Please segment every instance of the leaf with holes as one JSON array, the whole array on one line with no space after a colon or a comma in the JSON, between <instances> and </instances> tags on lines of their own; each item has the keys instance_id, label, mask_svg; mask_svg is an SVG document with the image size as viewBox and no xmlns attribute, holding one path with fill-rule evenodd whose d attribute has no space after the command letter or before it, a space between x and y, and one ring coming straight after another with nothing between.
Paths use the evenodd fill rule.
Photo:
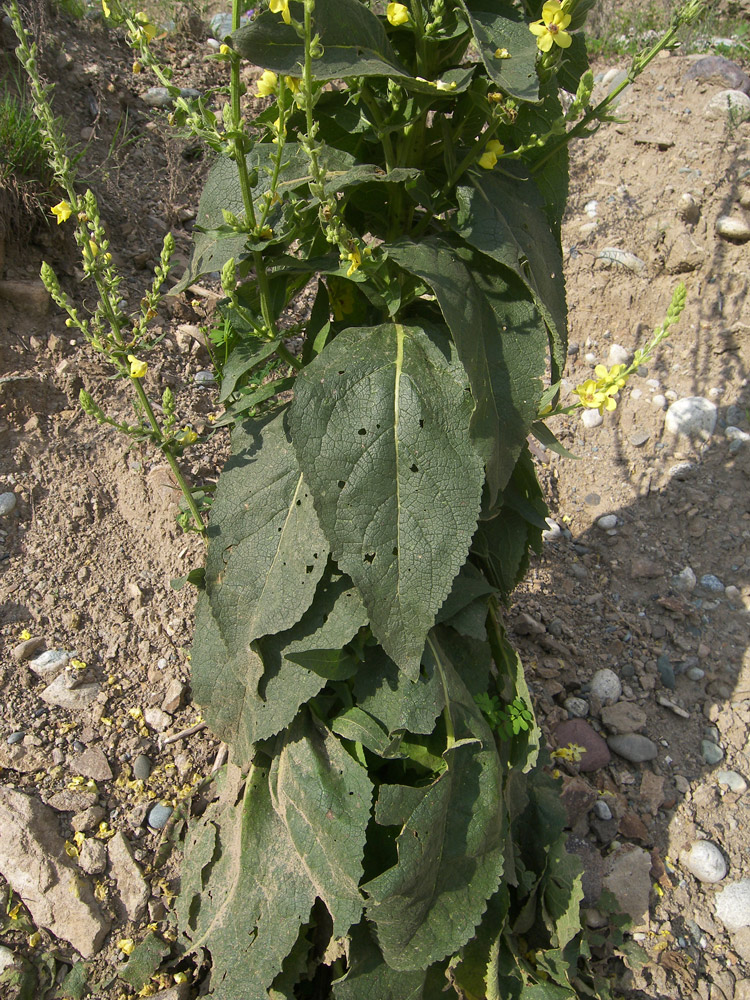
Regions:
<instances>
[{"instance_id":1,"label":"leaf with holes","mask_svg":"<svg viewBox=\"0 0 750 1000\"><path fill-rule=\"evenodd\" d=\"M417 678L426 636L467 554L479 511L483 478L482 461L470 443L469 426L473 407L465 376L446 339L434 343L423 328L386 324L377 327L345 330L298 376L290 416L290 427L299 462L314 497L315 506L337 562L356 584L369 614L372 631L395 662L413 680Z\"/></svg>"},{"instance_id":2,"label":"leaf with holes","mask_svg":"<svg viewBox=\"0 0 750 1000\"><path fill-rule=\"evenodd\" d=\"M328 558L329 546L322 532L286 430L284 411L269 419L250 420L238 427L232 438L233 454L222 473L212 508L206 569L206 591L218 625L230 649L246 648L255 638L288 629L298 621L312 602Z\"/></svg>"}]
</instances>

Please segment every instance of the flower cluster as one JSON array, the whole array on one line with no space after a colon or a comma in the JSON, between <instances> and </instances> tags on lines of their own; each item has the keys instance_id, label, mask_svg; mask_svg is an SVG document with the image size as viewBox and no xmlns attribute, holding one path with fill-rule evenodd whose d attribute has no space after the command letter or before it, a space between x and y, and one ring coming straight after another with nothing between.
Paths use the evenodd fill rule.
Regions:
<instances>
[{"instance_id":1,"label":"flower cluster","mask_svg":"<svg viewBox=\"0 0 750 1000\"><path fill-rule=\"evenodd\" d=\"M625 364L615 364L609 371L605 365L600 364L595 367L596 379L589 379L585 381L574 390L574 394L579 396L580 404L586 408L598 409L600 413L616 409L616 401L614 397L624 386L627 381Z\"/></svg>"}]
</instances>

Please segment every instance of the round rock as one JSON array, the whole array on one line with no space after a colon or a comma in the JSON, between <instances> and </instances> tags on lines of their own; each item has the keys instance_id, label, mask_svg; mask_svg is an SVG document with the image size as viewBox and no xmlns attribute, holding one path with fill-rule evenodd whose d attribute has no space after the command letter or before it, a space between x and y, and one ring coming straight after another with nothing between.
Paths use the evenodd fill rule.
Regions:
<instances>
[{"instance_id":1,"label":"round rock","mask_svg":"<svg viewBox=\"0 0 750 1000\"><path fill-rule=\"evenodd\" d=\"M717 420L717 406L705 397L688 397L674 401L665 414L665 428L669 433L689 437L700 437L706 439L710 437L715 428Z\"/></svg>"},{"instance_id":2,"label":"round rock","mask_svg":"<svg viewBox=\"0 0 750 1000\"><path fill-rule=\"evenodd\" d=\"M0 516L5 516L11 513L16 506L17 500L15 493L11 492L5 492L0 494Z\"/></svg>"},{"instance_id":3,"label":"round rock","mask_svg":"<svg viewBox=\"0 0 750 1000\"><path fill-rule=\"evenodd\" d=\"M611 705L618 701L622 692L622 688L620 680L617 675L610 668L604 668L597 671L592 678L590 690L592 696L596 697L603 705Z\"/></svg>"},{"instance_id":4,"label":"round rock","mask_svg":"<svg viewBox=\"0 0 750 1000\"><path fill-rule=\"evenodd\" d=\"M717 846L708 840L700 840L693 844L684 859L685 866L700 882L716 883L721 881L726 876L728 868L723 854Z\"/></svg>"},{"instance_id":5,"label":"round rock","mask_svg":"<svg viewBox=\"0 0 750 1000\"><path fill-rule=\"evenodd\" d=\"M637 732L645 727L647 722L647 714L637 705L630 702L617 702L602 709L601 717L606 727L615 734L624 734Z\"/></svg>"},{"instance_id":6,"label":"round rock","mask_svg":"<svg viewBox=\"0 0 750 1000\"><path fill-rule=\"evenodd\" d=\"M133 768L133 772L136 779L146 781L149 777L151 772L152 766L151 760L144 754L140 754L134 762Z\"/></svg>"},{"instance_id":7,"label":"round rock","mask_svg":"<svg viewBox=\"0 0 750 1000\"><path fill-rule=\"evenodd\" d=\"M149 827L155 830L160 830L164 828L172 815L173 810L171 806L166 806L161 804L157 804L149 811L147 820Z\"/></svg>"},{"instance_id":8,"label":"round rock","mask_svg":"<svg viewBox=\"0 0 750 1000\"><path fill-rule=\"evenodd\" d=\"M562 747L573 744L583 747L586 751L582 756L578 765L580 771L584 772L597 770L607 765L611 761L611 756L605 740L583 719L570 719L557 726L554 732L555 741L558 747Z\"/></svg>"},{"instance_id":9,"label":"round rock","mask_svg":"<svg viewBox=\"0 0 750 1000\"><path fill-rule=\"evenodd\" d=\"M686 593L690 593L695 588L697 581L696 575L691 567L687 566L678 574L672 578L672 586L679 591Z\"/></svg>"},{"instance_id":10,"label":"round rock","mask_svg":"<svg viewBox=\"0 0 750 1000\"><path fill-rule=\"evenodd\" d=\"M617 515L613 514L607 514L597 519L596 526L600 529L605 531L614 529L617 524Z\"/></svg>"},{"instance_id":11,"label":"round rock","mask_svg":"<svg viewBox=\"0 0 750 1000\"><path fill-rule=\"evenodd\" d=\"M623 758L634 763L640 763L656 759L658 752L658 746L647 737L637 733L629 733L610 736L607 741L609 748Z\"/></svg>"},{"instance_id":12,"label":"round rock","mask_svg":"<svg viewBox=\"0 0 750 1000\"><path fill-rule=\"evenodd\" d=\"M716 779L720 785L726 787L732 792L738 794L744 793L747 789L747 783L743 777L738 772L730 770L721 770L715 773Z\"/></svg>"},{"instance_id":13,"label":"round rock","mask_svg":"<svg viewBox=\"0 0 750 1000\"><path fill-rule=\"evenodd\" d=\"M610 346L607 360L610 367L617 364L629 364L634 354L627 348L621 345L615 343Z\"/></svg>"},{"instance_id":14,"label":"round rock","mask_svg":"<svg viewBox=\"0 0 750 1000\"><path fill-rule=\"evenodd\" d=\"M728 125L736 125L750 118L750 98L743 91L732 89L726 89L715 94L706 105L704 112L706 119L717 121L724 121Z\"/></svg>"},{"instance_id":15,"label":"round rock","mask_svg":"<svg viewBox=\"0 0 750 1000\"><path fill-rule=\"evenodd\" d=\"M606 822L612 819L612 813L607 803L604 800L600 799L594 803L594 812L598 819Z\"/></svg>"},{"instance_id":16,"label":"round rock","mask_svg":"<svg viewBox=\"0 0 750 1000\"><path fill-rule=\"evenodd\" d=\"M718 235L725 239L744 242L750 239L750 225L744 218L737 216L720 216L716 222L715 228Z\"/></svg>"},{"instance_id":17,"label":"round rock","mask_svg":"<svg viewBox=\"0 0 750 1000\"><path fill-rule=\"evenodd\" d=\"M718 893L715 898L716 912L717 916L729 931L737 931L744 927L750 926L750 879L744 879L728 886Z\"/></svg>"},{"instance_id":18,"label":"round rock","mask_svg":"<svg viewBox=\"0 0 750 1000\"><path fill-rule=\"evenodd\" d=\"M598 409L592 409L585 409L581 417L581 421L584 427L591 429L601 426L603 423L603 418Z\"/></svg>"},{"instance_id":19,"label":"round rock","mask_svg":"<svg viewBox=\"0 0 750 1000\"><path fill-rule=\"evenodd\" d=\"M213 372L202 370L195 373L194 377L194 381L196 385L209 388L214 386L217 383Z\"/></svg>"},{"instance_id":20,"label":"round rock","mask_svg":"<svg viewBox=\"0 0 750 1000\"><path fill-rule=\"evenodd\" d=\"M703 588L714 593L723 593L725 589L723 583L713 574L705 574L700 578L700 583Z\"/></svg>"},{"instance_id":21,"label":"round rock","mask_svg":"<svg viewBox=\"0 0 750 1000\"><path fill-rule=\"evenodd\" d=\"M701 743L701 754L705 763L711 766L718 764L724 759L724 752L717 744L710 740L704 739Z\"/></svg>"},{"instance_id":22,"label":"round rock","mask_svg":"<svg viewBox=\"0 0 750 1000\"><path fill-rule=\"evenodd\" d=\"M588 703L582 698L572 696L565 699L564 706L571 718L584 718L588 715L589 709Z\"/></svg>"}]
</instances>

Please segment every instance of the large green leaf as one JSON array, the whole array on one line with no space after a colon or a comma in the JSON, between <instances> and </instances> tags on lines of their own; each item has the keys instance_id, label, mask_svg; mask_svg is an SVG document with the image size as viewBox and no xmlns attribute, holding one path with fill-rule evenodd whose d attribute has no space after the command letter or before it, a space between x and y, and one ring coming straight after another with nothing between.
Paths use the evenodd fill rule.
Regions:
<instances>
[{"instance_id":1,"label":"large green leaf","mask_svg":"<svg viewBox=\"0 0 750 1000\"><path fill-rule=\"evenodd\" d=\"M383 23L359 0L316 0L313 22L313 28L324 51L312 64L313 79L323 81L355 76L409 76L408 71L399 62L387 36ZM250 62L282 74L301 77L304 69L304 45L293 26L285 25L278 14L264 12L232 35L234 49ZM302 10L295 3L291 9L294 14Z\"/></svg>"},{"instance_id":2,"label":"large green leaf","mask_svg":"<svg viewBox=\"0 0 750 1000\"><path fill-rule=\"evenodd\" d=\"M457 192L459 211L453 223L455 229L468 244L516 272L530 291L535 304L548 326L555 361L560 370L564 366L567 349L567 313L562 256L559 242L550 225L539 189L532 179L487 171L472 177L472 186L460 187Z\"/></svg>"},{"instance_id":3,"label":"large green leaf","mask_svg":"<svg viewBox=\"0 0 750 1000\"><path fill-rule=\"evenodd\" d=\"M236 767L222 777L222 795L190 829L181 869L182 886L177 905L178 920L188 950L200 958L211 956L210 994L219 1000L269 1000L267 991L297 939L300 926L308 921L317 892L310 880L284 824L272 807L267 774L261 767L253 767L243 790Z\"/></svg>"},{"instance_id":4,"label":"large green leaf","mask_svg":"<svg viewBox=\"0 0 750 1000\"><path fill-rule=\"evenodd\" d=\"M415 734L428 734L433 731L436 719L445 708L445 693L433 662L424 660L417 682L409 680L378 646L366 651L365 663L354 680L353 691L359 707L380 721L391 735L402 730Z\"/></svg>"},{"instance_id":5,"label":"large green leaf","mask_svg":"<svg viewBox=\"0 0 750 1000\"><path fill-rule=\"evenodd\" d=\"M468 375L476 405L472 420L472 435L487 464L487 478L491 503L510 477L537 411L542 388L540 374L545 368L547 333L544 322L517 276L472 251L456 238L437 237L417 243L394 244L388 248L389 256L406 270L418 276L432 287L455 342L459 357Z\"/></svg>"},{"instance_id":6,"label":"large green leaf","mask_svg":"<svg viewBox=\"0 0 750 1000\"><path fill-rule=\"evenodd\" d=\"M398 863L362 887L373 898L366 912L376 925L378 941L389 966L403 971L423 968L456 952L471 938L490 898L498 887L503 871L505 807L501 791L501 768L493 737L471 695L433 637L427 644L449 698L455 740L442 754L448 768L426 788L382 784L376 807L376 821L381 825L401 827L397 840Z\"/></svg>"},{"instance_id":7,"label":"large green leaf","mask_svg":"<svg viewBox=\"0 0 750 1000\"><path fill-rule=\"evenodd\" d=\"M413 680L417 678L426 636L465 558L478 515L482 485L482 463L469 438L472 403L463 372L444 340L441 350L421 328L388 323L377 327L345 330L298 376L289 422L300 465L311 488L319 518L340 567L351 576L367 608L373 633L393 660Z\"/></svg>"},{"instance_id":8,"label":"large green leaf","mask_svg":"<svg viewBox=\"0 0 750 1000\"><path fill-rule=\"evenodd\" d=\"M309 607L327 563L329 548L321 529L286 430L284 410L270 419L249 420L238 427L232 438L233 457L227 462L220 478L211 512L205 584L214 615L230 649L244 647L260 636L279 632L294 625Z\"/></svg>"},{"instance_id":9,"label":"large green leaf","mask_svg":"<svg viewBox=\"0 0 750 1000\"><path fill-rule=\"evenodd\" d=\"M503 0L459 0L469 22L476 45L489 76L499 88L509 95L525 101L536 101L538 97L538 79L536 71L536 61L538 53L536 39L528 29L528 24L510 1ZM508 49L510 58L497 58L494 53L499 49Z\"/></svg>"},{"instance_id":10,"label":"large green leaf","mask_svg":"<svg viewBox=\"0 0 750 1000\"><path fill-rule=\"evenodd\" d=\"M344 978L333 983L333 997L337 1000L432 1000L432 994L424 994L427 975L424 971L400 972L387 966L367 924L363 923L352 930L348 970Z\"/></svg>"},{"instance_id":11,"label":"large green leaf","mask_svg":"<svg viewBox=\"0 0 750 1000\"><path fill-rule=\"evenodd\" d=\"M328 573L320 583L312 605L298 623L290 629L254 643L231 646L226 640L212 611L208 596L202 592L196 606L195 642L192 655L192 687L195 700L202 708L205 719L213 732L232 747L233 758L244 766L252 762L255 743L274 735L291 723L300 707L316 695L326 683L325 677L313 669L295 662L290 657L308 651L339 649L351 640L367 619L358 595L347 578Z\"/></svg>"},{"instance_id":12,"label":"large green leaf","mask_svg":"<svg viewBox=\"0 0 750 1000\"><path fill-rule=\"evenodd\" d=\"M303 867L315 888L316 894L326 905L333 921L333 934L340 938L361 918L364 900L358 887L363 875L362 861L372 799L373 787L366 770L348 754L338 739L330 731L316 728L306 712L286 733L281 751L273 762L270 774L270 785L274 808L283 821Z\"/></svg>"}]
</instances>

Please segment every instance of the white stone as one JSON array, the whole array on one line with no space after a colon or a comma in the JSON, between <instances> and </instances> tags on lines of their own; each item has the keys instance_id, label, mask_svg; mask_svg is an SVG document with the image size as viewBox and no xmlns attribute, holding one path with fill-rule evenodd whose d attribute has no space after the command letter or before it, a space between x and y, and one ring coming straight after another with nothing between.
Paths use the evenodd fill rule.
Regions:
<instances>
[{"instance_id":1,"label":"white stone","mask_svg":"<svg viewBox=\"0 0 750 1000\"><path fill-rule=\"evenodd\" d=\"M725 786L731 791L737 794L743 794L747 789L747 783L743 777L738 772L730 770L718 770L714 775L717 781L720 785Z\"/></svg>"},{"instance_id":2,"label":"white stone","mask_svg":"<svg viewBox=\"0 0 750 1000\"><path fill-rule=\"evenodd\" d=\"M688 593L695 589L697 583L697 579L695 574L691 567L687 566L681 572L672 578L672 584L676 590Z\"/></svg>"},{"instance_id":3,"label":"white stone","mask_svg":"<svg viewBox=\"0 0 750 1000\"><path fill-rule=\"evenodd\" d=\"M13 952L8 948L0 944L0 975L7 969L12 967L15 963L15 958Z\"/></svg>"},{"instance_id":4,"label":"white stone","mask_svg":"<svg viewBox=\"0 0 750 1000\"><path fill-rule=\"evenodd\" d=\"M13 511L16 506L17 501L16 494L12 492L5 492L0 495L0 516L5 516Z\"/></svg>"},{"instance_id":5,"label":"white stone","mask_svg":"<svg viewBox=\"0 0 750 1000\"><path fill-rule=\"evenodd\" d=\"M738 441L744 444L750 442L750 434L735 426L726 426L725 435L730 442Z\"/></svg>"},{"instance_id":6,"label":"white stone","mask_svg":"<svg viewBox=\"0 0 750 1000\"><path fill-rule=\"evenodd\" d=\"M618 701L622 692L621 682L617 675L610 668L604 668L597 671L592 679L590 689L591 695L595 697L604 705L612 704Z\"/></svg>"},{"instance_id":7,"label":"white stone","mask_svg":"<svg viewBox=\"0 0 750 1000\"><path fill-rule=\"evenodd\" d=\"M584 718L588 715L589 709L588 703L584 699L574 696L570 696L564 700L564 706L571 718Z\"/></svg>"},{"instance_id":8,"label":"white stone","mask_svg":"<svg viewBox=\"0 0 750 1000\"><path fill-rule=\"evenodd\" d=\"M40 676L48 676L64 669L70 659L70 655L64 650L52 649L54 650L48 650L28 662L30 669Z\"/></svg>"},{"instance_id":9,"label":"white stone","mask_svg":"<svg viewBox=\"0 0 750 1000\"><path fill-rule=\"evenodd\" d=\"M717 406L705 397L686 397L675 401L669 408L665 416L665 429L670 433L690 437L699 437L707 440L715 429L717 418Z\"/></svg>"},{"instance_id":10,"label":"white stone","mask_svg":"<svg viewBox=\"0 0 750 1000\"><path fill-rule=\"evenodd\" d=\"M750 98L743 91L732 89L727 89L719 92L710 99L704 110L705 118L716 121L723 121L730 125L736 125L750 118Z\"/></svg>"},{"instance_id":11,"label":"white stone","mask_svg":"<svg viewBox=\"0 0 750 1000\"><path fill-rule=\"evenodd\" d=\"M598 409L585 409L581 417L582 424L587 428L592 429L601 426L603 423L603 418Z\"/></svg>"},{"instance_id":12,"label":"white stone","mask_svg":"<svg viewBox=\"0 0 750 1000\"><path fill-rule=\"evenodd\" d=\"M750 926L750 879L744 879L726 887L715 896L716 913L718 917L729 931L737 931L744 927Z\"/></svg>"},{"instance_id":13,"label":"white stone","mask_svg":"<svg viewBox=\"0 0 750 1000\"><path fill-rule=\"evenodd\" d=\"M700 840L693 844L684 859L685 866L700 882L716 883L721 881L727 874L727 866L724 856L718 847L709 840Z\"/></svg>"},{"instance_id":14,"label":"white stone","mask_svg":"<svg viewBox=\"0 0 750 1000\"><path fill-rule=\"evenodd\" d=\"M744 218L736 216L721 216L717 219L715 228L718 235L726 239L741 241L745 241L750 239L750 225Z\"/></svg>"},{"instance_id":15,"label":"white stone","mask_svg":"<svg viewBox=\"0 0 750 1000\"><path fill-rule=\"evenodd\" d=\"M615 343L611 345L608 355L608 364L610 367L617 364L629 364L632 359L633 355L631 351L623 346Z\"/></svg>"},{"instance_id":16,"label":"white stone","mask_svg":"<svg viewBox=\"0 0 750 1000\"><path fill-rule=\"evenodd\" d=\"M617 516L614 514L607 514L598 518L595 525L601 530L605 531L610 530L616 527L618 522Z\"/></svg>"}]
</instances>

